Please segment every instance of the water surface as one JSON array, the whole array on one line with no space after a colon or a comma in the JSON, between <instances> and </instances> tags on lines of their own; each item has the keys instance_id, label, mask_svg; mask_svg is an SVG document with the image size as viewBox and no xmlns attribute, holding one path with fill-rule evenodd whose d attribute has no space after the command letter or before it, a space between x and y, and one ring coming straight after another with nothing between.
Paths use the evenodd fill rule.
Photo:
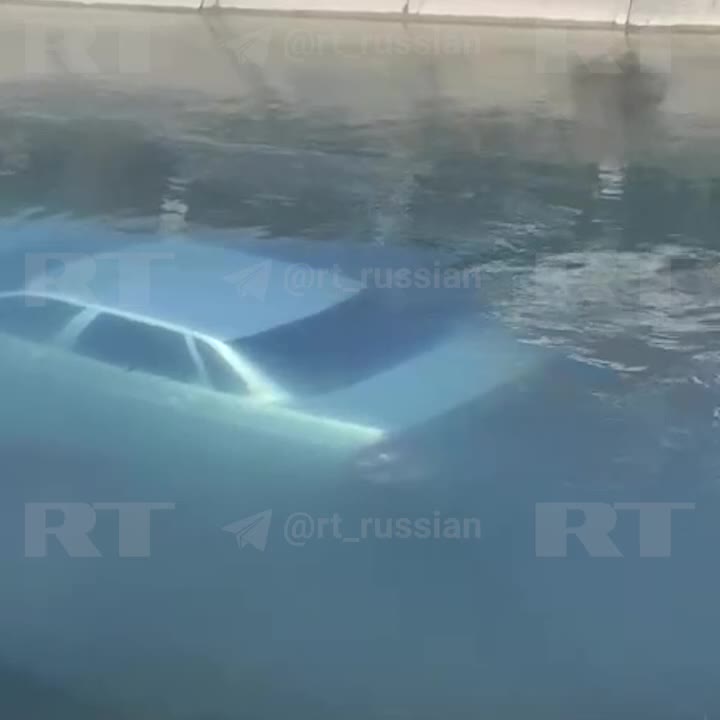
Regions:
<instances>
[{"instance_id":1,"label":"water surface","mask_svg":"<svg viewBox=\"0 0 720 720\"><path fill-rule=\"evenodd\" d=\"M215 525L265 510L256 497L207 518L208 538L183 536L184 516L146 565L129 567L116 559L89 571L84 560L56 566L78 579L70 601L46 570L36 565L8 593L5 617L6 709L48 717L28 699L76 717L226 718L311 717L626 717L711 718L720 713L716 565L719 453L718 249L720 113L712 96L718 46L714 38L624 37L604 33L257 18L5 9L8 59L0 102L0 246L4 288L23 283L29 253L111 251L149 239L187 237L210 244L248 244L303 261L309 246L330 266L382 269L429 258L477 277L472 312L555 358L531 383L509 385L495 398L491 413L438 422L432 448L434 478L429 484L370 493L340 489L297 495L315 477L280 477L270 502L276 518L295 512L341 513L350 524L361 517L474 516L484 524L481 542L425 541L321 542L299 549L279 542L262 553L211 536ZM695 512L675 515L671 558L639 558L637 525L628 514L613 535L625 558L592 558L577 544L566 559L536 558L535 504L551 502L694 502ZM17 479L72 491L74 477L102 478L102 491L145 483L149 500L161 500L174 479L190 475L173 454L129 432L126 462L107 465L90 433L85 446L3 443L7 498L17 498ZM220 497L231 480L214 467L197 497ZM377 330L389 350L412 334L407 327L391 338L378 317ZM23 570L27 562L13 545L3 561ZM69 29L84 31L94 19L95 39L79 42ZM39 38L31 54L17 38ZM242 467L233 483L258 471Z\"/></svg>"}]
</instances>

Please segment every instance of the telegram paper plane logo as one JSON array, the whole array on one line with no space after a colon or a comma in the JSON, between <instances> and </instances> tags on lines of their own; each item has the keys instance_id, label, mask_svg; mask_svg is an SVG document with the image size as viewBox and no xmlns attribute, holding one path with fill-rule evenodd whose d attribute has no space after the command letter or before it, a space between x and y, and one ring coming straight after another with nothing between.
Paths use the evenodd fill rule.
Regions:
<instances>
[{"instance_id":1,"label":"telegram paper plane logo","mask_svg":"<svg viewBox=\"0 0 720 720\"><path fill-rule=\"evenodd\" d=\"M272 515L272 510L268 510L226 525L221 529L235 535L238 545L242 550L246 545L251 545L262 552L266 546Z\"/></svg>"},{"instance_id":2,"label":"telegram paper plane logo","mask_svg":"<svg viewBox=\"0 0 720 720\"><path fill-rule=\"evenodd\" d=\"M272 31L265 28L256 29L245 33L241 36L233 39L228 45L234 54L238 63L243 64L263 67L267 62L270 50L272 38Z\"/></svg>"},{"instance_id":3,"label":"telegram paper plane logo","mask_svg":"<svg viewBox=\"0 0 720 720\"><path fill-rule=\"evenodd\" d=\"M240 296L246 298L251 298L258 301L263 301L267 293L272 267L272 262L269 260L264 260L254 265L244 268L238 272L225 276L225 280L233 285Z\"/></svg>"}]
</instances>

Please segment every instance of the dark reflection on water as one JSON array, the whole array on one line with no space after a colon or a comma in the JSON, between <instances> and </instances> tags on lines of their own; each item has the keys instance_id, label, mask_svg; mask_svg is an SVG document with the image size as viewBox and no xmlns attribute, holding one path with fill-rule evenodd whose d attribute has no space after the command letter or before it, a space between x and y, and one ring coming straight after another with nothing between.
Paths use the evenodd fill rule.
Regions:
<instances>
[{"instance_id":1,"label":"dark reflection on water","mask_svg":"<svg viewBox=\"0 0 720 720\"><path fill-rule=\"evenodd\" d=\"M0 119L0 198L4 288L22 282L26 252L111 250L150 236L188 235L221 245L237 238L285 256L302 240L321 241L326 264L357 255L356 266L381 268L395 252L429 251L453 267L478 270L483 316L556 353L539 378L500 389L484 412L468 409L427 426L421 448L433 478L417 486L368 488L339 479L324 490L302 468L246 495L237 485L259 468L234 468L201 455L208 438L194 437L198 450L142 442L142 431L128 431L126 464L97 455L98 439L67 430L74 443L5 444L1 450L8 503L66 493L95 500L142 499L174 501L174 482L192 486L149 560L134 566L110 559L97 566L54 558L48 569L3 552L15 582L4 599L2 709L32 718L62 717L225 719L283 717L420 718L485 716L711 718L718 712L717 478L720 471L717 243L720 203L718 178L676 174L636 147L662 141L665 80L628 53L617 61L581 64L567 79L576 114L571 120L550 120L540 109L518 120L499 112L476 114L451 100L424 99L410 120L354 124L318 110L306 116L268 95L249 108L221 104L182 115L173 134L151 119L108 119L99 102L94 112L41 117L38 112L5 112ZM535 502L697 502L693 518L677 516L671 559L637 559L637 526L621 522L614 537L628 552L624 559L589 559L577 547L565 561L534 557ZM278 519L300 510L320 517L339 512L350 527L362 517L479 516L484 524L482 542L326 542L299 549L280 543L263 553L237 549L214 529L270 507ZM528 152L551 137L558 148L554 158ZM116 102L152 107L150 99L127 97ZM58 577L75 582L71 598Z\"/></svg>"}]
</instances>

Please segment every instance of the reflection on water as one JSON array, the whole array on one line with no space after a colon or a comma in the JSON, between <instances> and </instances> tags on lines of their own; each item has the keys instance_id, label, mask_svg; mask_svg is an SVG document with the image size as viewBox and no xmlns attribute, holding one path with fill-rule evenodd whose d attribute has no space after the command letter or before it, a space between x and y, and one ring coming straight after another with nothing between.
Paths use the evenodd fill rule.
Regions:
<instances>
[{"instance_id":1,"label":"reflection on water","mask_svg":"<svg viewBox=\"0 0 720 720\"><path fill-rule=\"evenodd\" d=\"M0 279L5 290L24 284L28 253L114 251L142 241L186 237L211 245L235 245L361 278L368 268L407 268L409 263L472 270L481 288L405 307L406 289L385 288L394 305L379 323L359 312L341 332L383 336L382 347L361 341L353 362L397 352L398 338L424 336L424 329L456 313L518 340L518 353L547 352L539 370L495 387L480 402L422 422L400 448L411 482L368 487L337 471L321 479L312 452L284 464L287 446L267 449L276 462L239 465L234 435L211 418L169 410L140 419L92 407L92 394L5 376L2 457L6 507L50 501L177 503L175 514L153 535L153 554L147 559L23 559L21 510L2 521L7 584L0 619L3 709L30 718L67 717L224 719L282 717L419 718L488 716L710 718L719 713L715 553L720 465L717 229L720 217L717 177L701 161L712 154L720 128L711 112L688 119L674 105L689 66L713 62L713 54L678 60L673 74L657 63L654 42L629 50L615 37L542 34L474 28L489 57L414 55L364 58L350 52L300 60L276 56L289 21L276 20L265 66L234 60L226 84L153 92L116 77L6 82L8 99L0 107ZM540 502L696 502L693 515L675 515L672 558L638 558L638 525L619 520L614 538L627 557L590 559L578 544L566 560L535 558L534 506ZM342 517L345 528L357 528L363 518L479 517L482 541L319 541L297 549L276 536L264 552L234 544L218 528L272 507L276 534L292 512ZM474 379L492 377L492 363L480 352ZM391 87L362 78L369 69L389 72ZM312 355L297 332L304 374L312 371ZM97 522L97 543L110 542L117 528ZM332 368L331 337L316 367ZM340 23L336 50L354 33ZM320 35L331 26L301 21ZM160 39L165 21L149 16Z\"/></svg>"}]
</instances>

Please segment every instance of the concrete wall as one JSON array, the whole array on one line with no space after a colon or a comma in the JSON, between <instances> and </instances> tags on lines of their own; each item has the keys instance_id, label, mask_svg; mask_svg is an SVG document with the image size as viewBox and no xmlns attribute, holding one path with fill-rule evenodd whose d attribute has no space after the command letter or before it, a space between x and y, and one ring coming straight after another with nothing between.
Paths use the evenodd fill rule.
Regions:
<instances>
[{"instance_id":1,"label":"concrete wall","mask_svg":"<svg viewBox=\"0 0 720 720\"><path fill-rule=\"evenodd\" d=\"M40 0L45 4L50 3L123 6L145 6L182 9L210 9L219 8L255 12L393 17L420 20L472 20L480 22L504 22L563 25L581 24L620 28L657 28L720 29L720 4L714 0Z\"/></svg>"},{"instance_id":2,"label":"concrete wall","mask_svg":"<svg viewBox=\"0 0 720 720\"><path fill-rule=\"evenodd\" d=\"M263 97L302 118L328 117L354 127L412 127L420 108L450 109L448 124L464 117L468 127L448 126L447 132L473 134L473 117L498 116L529 158L552 159L564 151L561 128L588 128L592 143L579 136L578 146L585 148L604 137L598 156L624 141L623 118L617 115L627 91L615 60L629 49L636 53L650 84L661 87L657 123L663 131L662 141L648 134L652 164L687 165L686 171L716 173L720 157L720 97L707 89L715 86L720 55L720 34L640 33L629 40L618 31L420 23L405 26L395 21L257 16L238 13L143 12L102 8L33 7L0 4L0 111L33 110L35 98L41 113L52 114L56 103L60 117L75 113L89 117L133 115L170 138L198 131L189 112L187 126L178 108L211 107L215 117ZM596 68L581 89L574 84L577 67Z\"/></svg>"}]
</instances>

